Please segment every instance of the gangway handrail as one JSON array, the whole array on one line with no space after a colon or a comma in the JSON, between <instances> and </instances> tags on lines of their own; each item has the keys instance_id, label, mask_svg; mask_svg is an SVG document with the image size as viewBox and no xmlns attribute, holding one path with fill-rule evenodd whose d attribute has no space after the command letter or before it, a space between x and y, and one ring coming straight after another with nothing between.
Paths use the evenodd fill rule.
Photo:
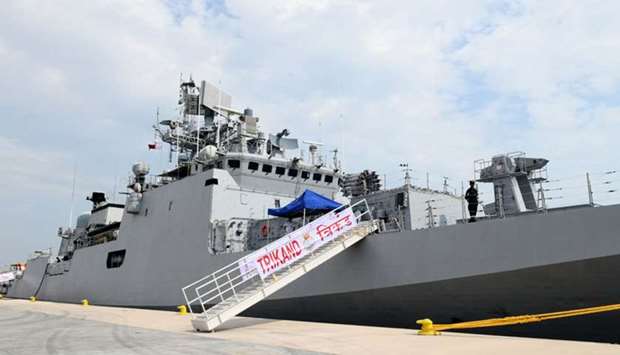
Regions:
<instances>
[{"instance_id":1,"label":"gangway handrail","mask_svg":"<svg viewBox=\"0 0 620 355\"><path fill-rule=\"evenodd\" d=\"M204 310L204 304L222 296L222 294L231 291L235 292L234 288L257 275L256 270L250 270L247 274L241 273L231 279L230 274L235 271L239 270L238 261L237 261L219 269L216 271L188 285L183 288L183 292L191 312L193 313L191 305L199 299ZM363 203L367 209L363 212L355 216L357 220L360 220L363 216L368 214L372 215L365 200L361 200L351 206L347 205L341 206L329 212L331 212L345 209L348 207L353 207ZM197 284L210 278L210 277L214 279L208 281L194 290L197 296L189 300L187 297L187 289ZM213 283L215 283L217 287L206 292L200 295L199 291ZM222 285L218 285L217 280L226 277L230 280L224 284L228 287L223 289ZM248 279L235 284L232 281L249 275ZM215 291L219 291L217 294L205 300L202 298ZM223 271L232 267L234 268L224 273ZM265 246L266 247L276 242L275 241ZM288 235L289 241L290 239L290 235ZM216 274L221 273L220 276Z\"/></svg>"},{"instance_id":2,"label":"gangway handrail","mask_svg":"<svg viewBox=\"0 0 620 355\"><path fill-rule=\"evenodd\" d=\"M194 315L193 305L198 303L204 314L206 311L205 305L211 303L216 304L220 302L211 302L219 298L223 301L233 295L238 300L238 293L242 290L241 285L246 284L255 283L259 280L264 285L266 281L261 278L255 278L260 275L255 268L243 271L239 263L240 259L224 266L213 272L189 284L181 289L190 312ZM369 215L372 221L372 214L368 205L367 201L364 199L352 204L348 204L340 206L326 213L327 214L344 210L348 208L352 209L357 206L362 206L366 209L358 214L354 213L355 221L360 221L364 216ZM306 227L303 226L295 231L275 240L258 250L269 250L274 247L277 243L281 243L282 238L286 238L290 241L294 233ZM290 263L286 268L291 269ZM206 291L202 292L206 287L209 287ZM253 254L250 253L245 256Z\"/></svg>"}]
</instances>

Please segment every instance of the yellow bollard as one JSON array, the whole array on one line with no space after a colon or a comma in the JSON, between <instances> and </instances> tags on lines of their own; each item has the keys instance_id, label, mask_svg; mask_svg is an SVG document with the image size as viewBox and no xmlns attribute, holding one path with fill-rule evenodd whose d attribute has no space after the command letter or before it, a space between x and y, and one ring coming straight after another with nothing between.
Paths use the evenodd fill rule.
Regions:
<instances>
[{"instance_id":1,"label":"yellow bollard","mask_svg":"<svg viewBox=\"0 0 620 355\"><path fill-rule=\"evenodd\" d=\"M442 334L438 331L434 329L432 320L428 319L425 319L417 320L416 323L421 325L421 329L418 331L418 335L438 335Z\"/></svg>"},{"instance_id":2,"label":"yellow bollard","mask_svg":"<svg viewBox=\"0 0 620 355\"><path fill-rule=\"evenodd\" d=\"M179 315L186 315L187 313L187 307L184 305L180 305L176 308L179 310Z\"/></svg>"},{"instance_id":3,"label":"yellow bollard","mask_svg":"<svg viewBox=\"0 0 620 355\"><path fill-rule=\"evenodd\" d=\"M82 306L89 306L89 301L87 299L83 299L81 302Z\"/></svg>"},{"instance_id":4,"label":"yellow bollard","mask_svg":"<svg viewBox=\"0 0 620 355\"><path fill-rule=\"evenodd\" d=\"M30 299L31 302L36 302L36 300L37 300L35 296L31 296Z\"/></svg>"}]
</instances>

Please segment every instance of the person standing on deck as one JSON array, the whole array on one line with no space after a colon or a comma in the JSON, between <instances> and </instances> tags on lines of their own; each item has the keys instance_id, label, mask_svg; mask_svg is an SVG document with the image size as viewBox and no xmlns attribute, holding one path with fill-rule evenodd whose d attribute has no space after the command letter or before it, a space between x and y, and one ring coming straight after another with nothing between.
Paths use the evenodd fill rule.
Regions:
<instances>
[{"instance_id":1,"label":"person standing on deck","mask_svg":"<svg viewBox=\"0 0 620 355\"><path fill-rule=\"evenodd\" d=\"M475 187L475 181L470 181L470 186L467 190L465 196L466 201L467 199L468 205L468 209L470 217L469 222L470 223L476 222L476 217L478 205L478 192Z\"/></svg>"}]
</instances>

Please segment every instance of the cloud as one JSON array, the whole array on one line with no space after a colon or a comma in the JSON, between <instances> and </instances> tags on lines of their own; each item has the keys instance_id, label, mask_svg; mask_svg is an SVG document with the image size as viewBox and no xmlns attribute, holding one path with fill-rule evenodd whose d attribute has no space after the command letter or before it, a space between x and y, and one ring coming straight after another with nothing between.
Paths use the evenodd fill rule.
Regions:
<instances>
[{"instance_id":1,"label":"cloud","mask_svg":"<svg viewBox=\"0 0 620 355\"><path fill-rule=\"evenodd\" d=\"M15 140L5 137L0 136L0 175L3 176L3 182L9 187L19 187L19 189L12 188L2 189L0 195L3 200L11 196L18 196L28 192L43 193L51 195L57 195L67 192L67 187L71 188L72 167L67 164L67 160L60 154L56 153L33 150Z\"/></svg>"},{"instance_id":2,"label":"cloud","mask_svg":"<svg viewBox=\"0 0 620 355\"><path fill-rule=\"evenodd\" d=\"M236 107L252 106L266 131L278 131L286 127L301 138L326 142L329 149L339 145L347 171L371 168L386 174L392 183L400 182L399 162L409 162L419 182L429 170L437 187L443 176L451 176L454 186L471 177L474 159L487 158L499 152L521 150L552 159L550 170L558 177L611 170L617 165L620 102L619 87L620 42L617 38L620 24L614 17L620 6L612 2L467 1L272 1L101 1L44 3L26 0L3 3L3 20L0 24L0 93L0 115L3 125L1 162L14 183L25 182L37 191L38 208L50 211L61 199L65 204L73 164L76 160L84 188L110 190L116 178L125 175L134 160L149 160L155 172L167 166L165 155L146 152L157 106L163 119L175 115L179 74L218 83L231 94ZM25 212L32 202L11 198L16 207ZM40 228L52 231L61 221L46 220ZM42 168L63 172L56 175L37 173ZM2 224L17 230L16 221L2 220ZM34 224L36 215L21 221Z\"/></svg>"}]
</instances>

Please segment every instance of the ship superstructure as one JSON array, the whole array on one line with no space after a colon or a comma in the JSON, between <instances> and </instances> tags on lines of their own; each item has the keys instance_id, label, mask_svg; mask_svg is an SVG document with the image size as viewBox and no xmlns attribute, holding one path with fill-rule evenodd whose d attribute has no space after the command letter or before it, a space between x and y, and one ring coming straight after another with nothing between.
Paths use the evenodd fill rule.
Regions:
<instances>
[{"instance_id":1,"label":"ship superstructure","mask_svg":"<svg viewBox=\"0 0 620 355\"><path fill-rule=\"evenodd\" d=\"M245 251L254 246L248 233L250 229L257 229L258 224L251 221L266 218L266 208L280 207L308 189L337 200L345 200L338 185L341 175L337 154L330 165L325 163L316 144L308 144L309 161L304 160L298 139L287 137L291 134L286 128L275 134L266 135L258 127L259 118L254 116L251 109L240 111L230 108L231 96L203 80L199 87L191 80L180 84L179 118L170 120L161 120L154 128L157 137L169 146L169 159L177 166L158 175L151 175L147 164L139 162L132 167L133 177L129 180L126 205L110 203L103 193L95 192L88 198L93 204L92 212L79 217L75 228L58 230L62 240L58 255L61 260L68 261L76 249L93 246L118 239L122 222L146 220L159 206L155 206L163 195L168 199L164 205L169 211L180 208L178 199L171 190L197 179L185 179L202 176L201 189L206 192L201 204L193 205L203 216L198 220L179 221L179 223L204 223L201 229L209 243L209 251L214 254ZM279 230L275 229L259 237L268 240L280 237ZM157 140L149 146L162 148Z\"/></svg>"}]
</instances>

